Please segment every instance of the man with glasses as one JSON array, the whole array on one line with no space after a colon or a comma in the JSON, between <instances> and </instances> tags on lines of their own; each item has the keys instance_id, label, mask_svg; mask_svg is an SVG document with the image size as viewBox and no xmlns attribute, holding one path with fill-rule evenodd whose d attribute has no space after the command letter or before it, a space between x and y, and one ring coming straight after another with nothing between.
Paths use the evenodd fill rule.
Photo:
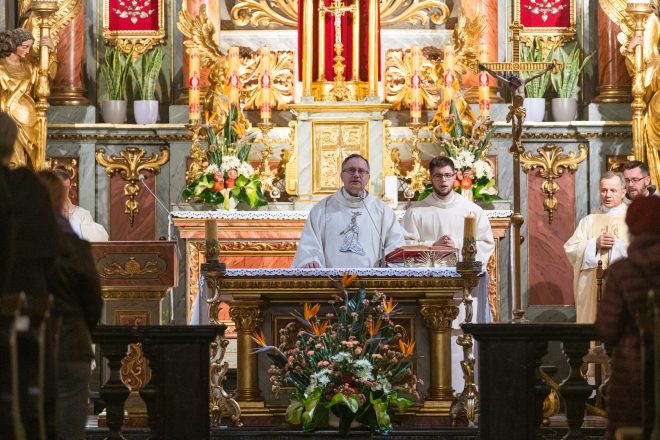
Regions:
<instances>
[{"instance_id":1,"label":"man with glasses","mask_svg":"<svg viewBox=\"0 0 660 440\"><path fill-rule=\"evenodd\" d=\"M406 243L412 245L447 246L461 250L463 243L464 217L471 212L477 217L477 231L476 235L477 247L477 260L481 261L485 266L494 250L495 245L489 220L483 210L477 205L454 191L454 184L456 175L453 161L447 157L436 157L431 160L429 167L433 192L423 200L415 203L407 211L401 224L406 232Z\"/></svg>"},{"instance_id":2,"label":"man with glasses","mask_svg":"<svg viewBox=\"0 0 660 440\"><path fill-rule=\"evenodd\" d=\"M651 195L655 195L656 188L651 185L651 179L648 167L644 162L634 160L626 163L621 167L625 183L626 195L626 202L630 203L634 198L642 196L645 197Z\"/></svg>"},{"instance_id":3,"label":"man with glasses","mask_svg":"<svg viewBox=\"0 0 660 440\"><path fill-rule=\"evenodd\" d=\"M395 213L379 199L370 194L365 188L369 180L370 170L368 161L359 154L352 154L344 159L341 169L341 179L344 186L334 194L322 200L313 207L305 224L292 267L304 268L336 267L341 268L374 267L381 266L385 255L404 244L403 232L396 219Z\"/></svg>"}]
</instances>

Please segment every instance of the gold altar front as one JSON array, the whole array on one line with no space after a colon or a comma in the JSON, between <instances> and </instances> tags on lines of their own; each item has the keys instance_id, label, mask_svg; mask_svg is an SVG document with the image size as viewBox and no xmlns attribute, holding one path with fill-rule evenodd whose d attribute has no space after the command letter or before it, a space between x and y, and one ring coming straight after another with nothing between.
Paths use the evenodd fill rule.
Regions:
<instances>
[{"instance_id":1,"label":"gold altar front","mask_svg":"<svg viewBox=\"0 0 660 440\"><path fill-rule=\"evenodd\" d=\"M267 370L270 363L266 356L254 354L255 342L250 338L262 330L270 343L275 343L278 330L291 318L290 311L300 308L303 302L326 304L337 292L336 282L326 274L306 276L302 271L272 270L244 273L240 270L229 270L220 282L222 296L229 305L229 313L236 324L238 358L236 399L240 405L244 419L248 425L250 416L282 415L288 403L288 396L276 396L271 393ZM417 353L420 357L415 364L416 373L428 386L424 392L425 398L409 411L410 415L448 417L454 395L451 383L451 332L452 322L458 314L460 301L454 298L462 291L466 279L456 276L415 276L387 275L387 268L380 273L359 276L357 284L369 290L380 290L395 298L402 321L410 326L408 330L417 342Z\"/></svg>"}]
</instances>

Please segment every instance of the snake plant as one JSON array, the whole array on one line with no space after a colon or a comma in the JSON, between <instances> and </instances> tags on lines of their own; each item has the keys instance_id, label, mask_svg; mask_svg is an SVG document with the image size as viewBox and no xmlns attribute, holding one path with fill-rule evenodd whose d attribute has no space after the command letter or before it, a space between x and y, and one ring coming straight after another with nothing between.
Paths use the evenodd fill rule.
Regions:
<instances>
[{"instance_id":1,"label":"snake plant","mask_svg":"<svg viewBox=\"0 0 660 440\"><path fill-rule=\"evenodd\" d=\"M576 98L579 90L578 83L580 73L588 61L593 57L594 53L587 55L580 63L581 50L575 43L569 55L563 47L559 52L559 63L563 64L563 68L557 73L553 73L551 77L552 84L559 98Z\"/></svg>"},{"instance_id":2,"label":"snake plant","mask_svg":"<svg viewBox=\"0 0 660 440\"><path fill-rule=\"evenodd\" d=\"M120 48L114 46L105 48L104 59L101 66L101 72L105 80L109 98L111 100L126 100L126 89L125 91L126 80L132 64L133 50L128 54L124 54Z\"/></svg>"},{"instance_id":3,"label":"snake plant","mask_svg":"<svg viewBox=\"0 0 660 440\"><path fill-rule=\"evenodd\" d=\"M155 91L162 65L163 59L163 54L161 46L157 46L142 55L135 63L131 65L131 71L138 89L138 94L141 100L155 100Z\"/></svg>"},{"instance_id":4,"label":"snake plant","mask_svg":"<svg viewBox=\"0 0 660 440\"><path fill-rule=\"evenodd\" d=\"M554 55L554 51L550 50L547 55L543 58L542 48L537 37L535 37L532 42L531 48L524 44L522 48L521 62L541 62L550 63ZM526 96L530 98L543 98L547 90L550 80L550 74L549 72L525 85ZM536 74L536 72L521 72L522 79L530 77Z\"/></svg>"}]
</instances>

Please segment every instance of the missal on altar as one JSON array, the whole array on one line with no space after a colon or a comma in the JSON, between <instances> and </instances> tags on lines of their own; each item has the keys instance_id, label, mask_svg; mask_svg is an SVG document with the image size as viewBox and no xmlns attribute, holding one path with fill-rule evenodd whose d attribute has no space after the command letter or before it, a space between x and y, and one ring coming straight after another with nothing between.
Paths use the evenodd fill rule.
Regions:
<instances>
[{"instance_id":1,"label":"missal on altar","mask_svg":"<svg viewBox=\"0 0 660 440\"><path fill-rule=\"evenodd\" d=\"M457 262L458 249L450 247L442 246L410 245L412 246L402 246L394 250L385 256L385 260L387 267L455 267Z\"/></svg>"}]
</instances>

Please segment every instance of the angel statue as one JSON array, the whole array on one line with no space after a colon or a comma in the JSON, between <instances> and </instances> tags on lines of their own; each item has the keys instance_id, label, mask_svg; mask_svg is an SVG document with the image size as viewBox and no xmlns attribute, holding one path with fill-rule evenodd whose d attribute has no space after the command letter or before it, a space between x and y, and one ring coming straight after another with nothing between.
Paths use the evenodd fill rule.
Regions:
<instances>
[{"instance_id":1,"label":"angel statue","mask_svg":"<svg viewBox=\"0 0 660 440\"><path fill-rule=\"evenodd\" d=\"M0 111L4 112L11 116L18 128L18 133L13 156L10 163L11 168L25 166L32 168L37 168L41 166L40 159L43 155L41 149L46 147L39 144L40 132L37 108L33 92L39 73L39 53L34 47L35 40L32 33L22 28L18 28L11 31L0 32ZM57 65L55 58L51 54L48 74L52 79L55 75ZM52 40L45 36L40 42L52 51L55 49Z\"/></svg>"},{"instance_id":2,"label":"angel statue","mask_svg":"<svg viewBox=\"0 0 660 440\"><path fill-rule=\"evenodd\" d=\"M525 85L548 72L556 67L556 62L554 61L544 69L538 72L532 76L524 79L520 75L513 73L509 74L508 78L493 71L483 64L479 64L480 70L487 72L508 87L512 95L512 103L509 107L509 111L506 117L506 122L512 122L512 134L514 147L517 148L519 153L523 151L520 144L524 119L527 114L523 105L525 97Z\"/></svg>"}]
</instances>

